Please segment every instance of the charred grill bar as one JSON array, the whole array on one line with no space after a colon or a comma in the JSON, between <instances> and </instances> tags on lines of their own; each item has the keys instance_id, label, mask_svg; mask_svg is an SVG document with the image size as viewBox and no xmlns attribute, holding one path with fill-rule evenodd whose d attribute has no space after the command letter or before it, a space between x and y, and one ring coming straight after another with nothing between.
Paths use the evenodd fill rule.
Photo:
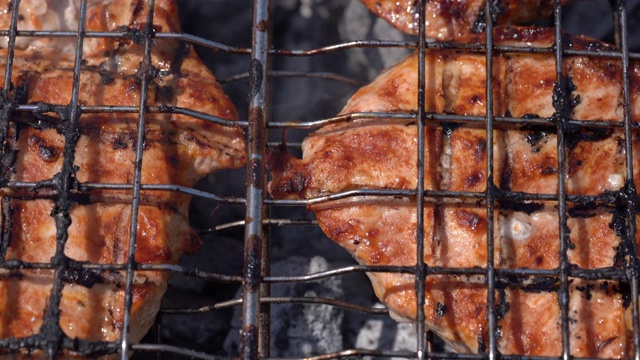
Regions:
<instances>
[{"instance_id":1,"label":"charred grill bar","mask_svg":"<svg viewBox=\"0 0 640 360\"><path fill-rule=\"evenodd\" d=\"M269 100L267 96L269 61L270 36L269 32L270 22L270 0L258 0L254 2L252 55L249 71L249 120L248 133L247 190L246 194L247 204L245 221L243 289L243 317L241 339L241 357L246 360L251 360L268 356L269 343L269 323L268 313L263 313L269 306L260 304L261 297L268 294L268 287L262 284L262 276L266 275L264 261L267 252L263 227L265 172L265 153L267 137L266 129L269 118Z\"/></svg>"},{"instance_id":2,"label":"charred grill bar","mask_svg":"<svg viewBox=\"0 0 640 360\"><path fill-rule=\"evenodd\" d=\"M558 292L558 299L561 317L562 347L562 360L570 359L569 318L569 304L570 298L568 281L568 270L569 266L567 256L568 245L567 222L566 187L565 178L566 174L565 159L567 154L565 150L566 143L565 136L566 122L571 110L571 92L569 82L563 72L563 47L561 23L561 4L559 0L555 0L554 7L555 50L556 74L556 82L554 88L553 106L555 110L552 118L556 123L558 148L557 152L558 186L557 193L559 228L559 267L558 272L560 276L561 286Z\"/></svg>"},{"instance_id":3,"label":"charred grill bar","mask_svg":"<svg viewBox=\"0 0 640 360\"><path fill-rule=\"evenodd\" d=\"M48 307L44 317L44 322L40 330L40 334L44 335L45 351L46 356L51 360L56 358L60 344L65 337L59 324L60 316L60 304L64 286L63 277L69 266L70 259L63 253L69 236L69 228L71 224L71 217L70 213L72 205L70 197L70 192L74 178L74 162L76 146L79 137L78 120L81 115L78 108L80 76L82 53L84 39L82 35L85 27L87 0L83 0L81 4L80 19L78 27L71 102L61 117L64 131L64 157L62 167L57 179L53 179L55 189L58 194L52 215L56 224L56 249L55 254L51 261L55 268L54 273L54 284L50 294ZM14 13L18 13L18 9L14 9Z\"/></svg>"},{"instance_id":4,"label":"charred grill bar","mask_svg":"<svg viewBox=\"0 0 640 360\"><path fill-rule=\"evenodd\" d=\"M489 335L488 354L489 360L494 360L498 359L497 338L496 340L497 328L496 310L495 299L496 289L495 252L494 219L495 199L494 188L495 188L493 156L493 146L487 146L486 182L485 195L487 222L487 271L486 275L487 283L487 297L488 331ZM494 121L493 112L493 33L492 8L491 4L488 0L485 5L486 39L486 116L485 120L487 144L493 144L493 125Z\"/></svg>"},{"instance_id":5,"label":"charred grill bar","mask_svg":"<svg viewBox=\"0 0 640 360\"><path fill-rule=\"evenodd\" d=\"M151 43L153 39L154 31L153 26L155 0L149 0L149 9L146 15L146 26L142 32L144 47L144 55L139 70L141 87L140 100L138 112L138 126L136 154L135 159L134 168L133 190L131 208L130 230L128 242L128 253L126 267L126 274L124 306L123 333L121 334L120 349L120 358L124 360L128 359L130 345L129 340L131 317L131 310L133 301L132 296L134 276L137 266L135 258L136 246L138 230L138 222L140 205L142 174L144 144L145 142L145 119L147 112L147 101L149 90L149 83L153 77L153 72L151 58ZM81 24L84 24L83 18L81 16ZM80 54L82 51L82 47L80 47Z\"/></svg>"},{"instance_id":6,"label":"charred grill bar","mask_svg":"<svg viewBox=\"0 0 640 360\"><path fill-rule=\"evenodd\" d=\"M418 49L419 53L418 58L417 127L418 129L417 160L418 178L416 192L416 214L417 218L416 229L417 256L415 274L416 299L418 308L417 319L417 359L422 360L426 359L430 353L427 344L424 307L420 304L424 304L425 298L426 265L424 260L425 246L424 232L425 178L425 130L427 118L425 104L426 90L425 77L426 73L425 52L427 48L425 36L425 16L426 0L419 1L419 15Z\"/></svg>"},{"instance_id":7,"label":"charred grill bar","mask_svg":"<svg viewBox=\"0 0 640 360\"><path fill-rule=\"evenodd\" d=\"M614 10L614 23L615 39L621 50L623 105L622 103L624 126L626 159L626 173L627 181L624 188L624 193L626 197L626 235L628 239L636 239L637 226L636 225L638 192L633 175L633 138L630 103L629 58L627 4L627 0L616 0L611 2ZM634 359L640 360L640 331L638 303L639 299L638 288L640 275L638 271L639 259L637 253L637 243L633 240L629 242L631 250L626 260L627 273L631 286L632 325L634 350Z\"/></svg>"}]
</instances>

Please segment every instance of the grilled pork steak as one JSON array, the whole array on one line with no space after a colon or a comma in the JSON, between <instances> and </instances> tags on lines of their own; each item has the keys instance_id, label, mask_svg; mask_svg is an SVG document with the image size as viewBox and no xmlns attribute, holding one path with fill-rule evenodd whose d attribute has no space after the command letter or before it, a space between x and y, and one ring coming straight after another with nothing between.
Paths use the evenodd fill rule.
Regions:
<instances>
[{"instance_id":1,"label":"grilled pork steak","mask_svg":"<svg viewBox=\"0 0 640 360\"><path fill-rule=\"evenodd\" d=\"M143 145L138 143L138 112L84 112L78 117L68 235L64 251L68 263L122 264L128 261L132 190L94 190L86 193L80 192L82 183L133 184L136 153L138 146L144 146L141 175L143 184L168 184L190 187L200 178L217 169L242 167L246 158L243 132L240 128L224 126L175 112L155 113L150 110L145 117L145 136ZM37 104L37 112L11 112L9 130L3 135L2 172L4 181L31 182L43 185L32 189L2 188L3 259L34 263L61 262L55 257L56 239L65 230L56 226L54 215L62 211L56 204L56 189L45 186L58 183L64 157L66 124L70 121L68 112L54 107L71 104L76 39L61 37L17 37L15 47L10 84L0 83L2 87L12 86L8 101L14 104ZM236 111L210 71L203 65L189 44L177 40L152 39L151 67L142 68L148 2L140 0L88 1L86 31L126 31L127 38L84 38L78 104L84 106L140 106L142 74L150 75L146 106L196 110L204 114L230 120L237 119ZM23 343L36 348L44 345L44 340L57 342L57 335L65 335L57 344L65 349L64 357L93 349L83 345L82 341L117 341L123 332L125 272L74 269L65 271L58 320L48 308L53 288L54 271L45 269L24 269L0 273L0 338L24 338ZM135 259L140 264L175 264L182 253L196 251L200 241L188 224L189 196L175 192L142 190L139 210ZM170 272L135 271L129 341L138 342L152 324L167 286ZM18 30L77 30L80 1L24 1L19 6ZM175 1L156 0L154 11L154 32L180 31ZM14 7L13 2L2 0L0 4L0 26L8 30ZM0 68L4 75L8 53L6 37L0 53Z\"/></svg>"},{"instance_id":2,"label":"grilled pork steak","mask_svg":"<svg viewBox=\"0 0 640 360\"><path fill-rule=\"evenodd\" d=\"M558 188L558 146L555 126L495 126L492 143L487 140L484 122L438 124L431 122L425 133L424 180L426 190L470 191L483 193L487 185L487 148L493 147L493 182L499 190L494 215L495 266L499 269L557 269L560 264L558 201L524 201L520 193L556 195ZM415 189L417 185L417 129L415 122L369 118L325 126L304 139L302 160L277 150L270 159L273 177L268 189L275 198L310 198L356 189ZM565 56L562 67L567 86L553 90L556 80L554 55L550 53L504 53L493 56L493 114L499 116L605 121L619 126L623 120L621 63L616 59L603 57ZM360 264L414 266L417 260L415 199L366 196L355 196L310 205L326 235L349 251ZM562 347L558 276L524 278L497 276L495 297L499 351L503 354L560 356ZM608 280L588 280L569 278L569 345L573 356L620 358L632 353L630 291L627 283ZM426 280L425 324L460 352L481 352L488 346L487 289L485 276L429 275ZM424 212L424 262L433 267L475 269L487 267L487 210L483 204L475 199L426 201ZM566 192L571 195L616 194L626 183L624 135L621 127L599 128L566 125L566 144L565 176ZM428 113L484 116L486 112L486 54L454 50L428 49L426 55L426 109ZM613 205L569 203L567 212L568 260L573 268L596 269L623 266L626 248L624 209ZM416 53L385 71L351 98L340 114L360 112L415 112L417 107L418 61ZM378 298L386 304L396 319L415 322L417 311L414 275L376 272L368 274ZM554 38L552 30L535 28L496 28L495 39L497 45L551 47ZM640 121L640 62L630 62L631 116L633 121ZM610 46L582 37L567 36L563 42L568 49L614 50ZM639 182L640 144L634 132L633 147L634 181ZM484 34L465 38L468 43L483 42Z\"/></svg>"},{"instance_id":3,"label":"grilled pork steak","mask_svg":"<svg viewBox=\"0 0 640 360\"><path fill-rule=\"evenodd\" d=\"M425 6L425 36L443 41L452 40L461 41L467 34L480 32L484 30L486 22L484 0L427 0ZM418 35L419 1L413 0L361 0L372 12L384 19L399 30L409 34ZM518 24L550 16L552 13L554 0L505 0L492 3L492 16L497 20L498 24ZM570 0L562 0L563 5Z\"/></svg>"}]
</instances>

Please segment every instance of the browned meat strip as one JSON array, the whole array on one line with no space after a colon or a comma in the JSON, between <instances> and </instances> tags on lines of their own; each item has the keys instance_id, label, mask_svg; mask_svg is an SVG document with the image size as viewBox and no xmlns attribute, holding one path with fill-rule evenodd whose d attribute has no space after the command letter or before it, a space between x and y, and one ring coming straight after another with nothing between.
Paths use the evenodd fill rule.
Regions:
<instances>
[{"instance_id":1,"label":"browned meat strip","mask_svg":"<svg viewBox=\"0 0 640 360\"><path fill-rule=\"evenodd\" d=\"M138 113L83 113L78 119L78 139L75 149L73 180L77 183L133 184L137 146L144 146L141 175L143 184L168 184L190 187L206 174L219 169L241 167L246 159L243 130L175 113L148 113L145 118L145 144L137 144ZM44 183L62 172L65 141L63 124L70 120L51 106L71 104L76 39L19 37L16 43L11 82L11 100L17 104L40 104L43 110L37 113L13 111L4 147L2 175L9 181ZM139 106L141 93L140 68L143 57L143 43L135 37L145 30L149 2L141 0L88 0L86 31L126 30L132 37L123 39L85 39L78 105ZM65 255L71 260L96 264L122 264L128 261L132 194L131 190L95 190L83 195L74 187ZM190 45L176 40L155 39L151 59L153 75L150 81L147 104L150 108L162 106L184 108L228 120L236 120L236 111L211 72L203 65ZM59 327L70 340L117 341L123 332L125 284L125 272L74 270L64 274L65 283L60 304ZM10 189L4 186L1 197L3 233L10 236L2 259L38 263L50 263L55 254L58 229L53 216L56 195L52 188ZM189 196L173 192L144 190L142 194L138 218L135 259L138 264L175 264L182 253L197 251L200 240L188 224ZM44 318L53 286L53 270L0 271L0 338L35 338L45 330ZM136 271L134 279L129 341L138 342L152 325L170 276L170 272ZM19 30L77 30L79 11L77 1L24 1L19 5ZM161 32L180 31L175 1L156 0L154 11L154 30ZM9 0L0 0L0 27L8 29L13 8ZM0 49L0 72L4 75L8 49ZM7 354L11 358L45 356L40 352ZM76 356L70 348L59 357ZM41 197L32 199L35 192Z\"/></svg>"},{"instance_id":2,"label":"browned meat strip","mask_svg":"<svg viewBox=\"0 0 640 360\"><path fill-rule=\"evenodd\" d=\"M302 160L278 151L271 158L273 178L268 189L275 198L309 198L355 189L415 189L417 184L417 126L412 122L403 123L388 119L367 119L326 126L304 139ZM555 127L495 127L492 143L488 143L484 123L427 127L425 137L425 189L485 192L487 181L487 147L493 146L494 182L501 190L537 194L557 194L558 185L557 137ZM414 199L357 196L310 206L326 235L349 251L361 264L412 266L417 260L416 238L417 218ZM502 354L560 356L562 347L558 278L498 278L495 296L499 349ZM573 356L623 358L631 354L629 286L615 281L569 279L570 350ZM499 201L494 212L495 266L499 268L557 269L561 261L557 201ZM426 325L460 352L482 352L488 344L487 288L484 276L428 275L425 302ZM450 268L487 268L487 209L474 199L458 201L427 201L424 211L425 262L431 266ZM494 115L551 117L556 113L553 106L555 68L553 54L497 53L493 59ZM626 181L625 168L624 135L620 127L612 129L576 128L567 128L565 181L568 194L595 195L622 189ZM486 115L486 56L481 53L429 49L426 55L426 111L437 114ZM599 120L615 123L623 122L621 65L618 59L565 56L562 73L571 81L570 98L575 99L564 115L575 120ZM620 225L624 223L624 212L614 206L582 206L568 204L568 234L571 245L567 255L572 266L591 269L620 265L622 247ZM340 114L359 112L415 112L417 108L417 55L413 55L382 73L375 81L356 92ZM417 306L413 274L368 273L377 296L388 306L392 315L402 321L416 321ZM553 42L553 30L530 28L496 28L496 44L549 47ZM640 63L632 61L630 72L632 122L640 120ZM565 44L572 49L613 49L607 45L582 37L567 37ZM639 166L640 145L634 133L634 172ZM470 42L482 42L483 34L465 39Z\"/></svg>"},{"instance_id":3,"label":"browned meat strip","mask_svg":"<svg viewBox=\"0 0 640 360\"><path fill-rule=\"evenodd\" d=\"M427 0L425 11L425 36L441 40L455 40L460 41L466 34L483 31L485 22L485 0ZM408 34L418 35L419 1L413 0L361 0L370 10L390 23L396 28ZM546 17L551 15L554 1L550 0L505 0L497 2L492 11L499 24L518 24ZM563 5L570 0L562 0Z\"/></svg>"}]
</instances>

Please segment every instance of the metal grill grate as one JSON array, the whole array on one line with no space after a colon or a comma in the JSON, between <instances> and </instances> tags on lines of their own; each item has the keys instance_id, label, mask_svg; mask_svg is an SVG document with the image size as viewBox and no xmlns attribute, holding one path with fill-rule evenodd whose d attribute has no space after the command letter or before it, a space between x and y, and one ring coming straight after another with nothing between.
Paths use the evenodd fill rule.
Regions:
<instances>
[{"instance_id":1,"label":"metal grill grate","mask_svg":"<svg viewBox=\"0 0 640 360\"><path fill-rule=\"evenodd\" d=\"M567 205L599 201L606 205L615 206L616 196L568 196L565 185L566 135L568 126L578 126L583 128L623 126L625 131L626 167L626 178L633 179L631 147L633 125L630 120L629 73L629 59L639 57L628 52L627 35L626 2L616 1L614 18L618 44L622 50L618 52L563 50L560 1L556 1L554 11L555 45L549 48L494 46L490 2L486 6L486 45L443 43L425 43L424 38L424 18L420 18L420 35L417 43L385 42L359 42L310 51L308 55L344 48L363 46L402 46L419 49L419 83L417 112L409 114L387 113L354 114L308 123L291 123L269 122L267 126L273 128L316 128L333 123L361 118L410 119L416 120L418 125L418 185L416 191L362 189L344 192L301 201L264 200L264 205L307 205L359 195L388 197L407 196L416 198L418 229L417 233L418 255L416 267L370 266L359 266L324 273L309 277L295 277L300 281L352 271L402 272L415 275L419 305L425 300L425 280L427 276L450 274L486 276L489 295L487 299L489 332L489 342L486 353L475 355L459 355L431 351L427 337L418 335L416 352L404 352L352 350L318 356L324 358L354 355L369 355L414 358L517 358L521 356L500 356L497 347L498 330L495 297L498 280L513 276L525 278L554 278L560 281L559 304L561 310L562 358L571 358L569 336L569 278L598 279L612 279L630 282L632 291L633 325L636 358L638 353L637 284L635 244L629 250L628 261L624 269L578 269L570 267L567 256L569 241L567 230ZM424 191L424 136L426 126L437 127L446 122L460 124L482 123L486 130L487 143L493 144L493 129L512 125L537 124L555 129L558 141L558 194L517 194L527 200L552 200L558 203L561 266L553 270L515 269L497 269L494 262L494 211L498 199L504 200L516 194L498 190L494 184L493 151L491 146L487 147L487 192ZM492 74L493 55L507 53L545 53L556 54L556 82L553 103L557 113L549 119L526 119L493 115L493 98L488 96L485 116L464 116L426 113L424 109L425 99L425 61L424 50L430 48L457 49L486 54L486 74ZM487 247L488 261L485 269L449 268L427 267L423 260L424 243L423 234L423 209L425 201L468 198L481 200L485 207L487 216ZM566 54L619 59L622 63L622 78L625 108L624 123L617 124L601 121L578 121L568 119L565 106L569 103L568 80L562 72L563 58ZM625 238L635 239L635 201L637 194L632 180L630 180L620 193L627 201L624 206L627 224ZM417 334L426 334L424 323L425 315L422 307L418 306ZM244 273L244 283L252 283L258 279L254 268ZM243 349L253 343L253 349L258 349L258 341L245 333ZM261 14L268 6L268 2L257 1L254 6ZM290 280L270 277L265 273L262 281L268 283ZM273 55L300 55L297 51L271 51ZM492 78L487 75L486 94L493 94ZM251 311L245 311L245 318L259 311L257 302ZM246 257L264 244L250 242L255 250L245 253ZM425 1L420 1L420 14L424 16ZM268 356L268 352L262 352L263 356ZM253 353L246 351L243 356ZM274 299L264 298L268 302ZM268 55L263 61L268 62Z\"/></svg>"},{"instance_id":2,"label":"metal grill grate","mask_svg":"<svg viewBox=\"0 0 640 360\"><path fill-rule=\"evenodd\" d=\"M8 86L1 91L0 143L4 144L2 155L2 184L5 189L27 190L29 199L54 198L56 203L56 254L50 263L32 263L4 259L11 236L11 197L3 197L2 210L3 215L1 251L3 260L0 268L7 271L26 269L46 269L53 272L55 280L42 332L27 339L0 339L0 347L7 349L42 349L50 359L62 348L93 355L115 353L125 360L128 350L153 353L170 358L179 355L201 359L217 359L217 356L165 344L161 336L156 336L157 343L130 344L129 329L134 270L171 271L217 283L242 283L242 298L215 304L197 309L164 309L161 315L198 313L243 304L241 358L269 357L269 304L290 303L322 303L373 314L385 314L383 309L363 307L339 300L314 297L296 298L271 297L269 291L270 284L304 282L356 272L400 272L415 275L419 304L425 300L425 277L440 274L485 275L488 288L489 342L486 354L459 355L434 351L424 325L425 316L420 305L417 328L418 338L416 351L363 350L349 349L334 354L318 354L318 359L358 356L421 358L498 358L494 296L497 282L509 276L555 278L561 279L560 304L562 311L563 359L570 358L569 343L568 284L570 277L589 279L611 279L630 282L632 291L633 322L635 358L640 358L640 327L638 323L638 260L635 249L631 249L625 269L588 270L571 268L567 260L568 236L566 232L567 204L597 202L612 205L622 197L626 200L627 239L635 239L636 186L631 179L620 193L588 197L568 195L564 186L565 134L567 126L603 128L615 126L624 128L627 178L633 179L632 158L632 130L637 127L630 118L629 59L640 59L640 54L629 54L625 0L616 0L614 16L620 52L562 50L561 8L557 0L554 13L555 44L553 48L520 48L493 45L491 21L487 21L486 45L467 45L451 43L427 43L419 36L420 41L358 41L308 50L274 49L271 40L271 1L254 0L251 49L233 47L186 34L155 32L153 28L153 10L147 14L147 25L143 31L89 32L84 31L87 0L82 1L78 31L17 31L19 0L14 0L11 27L0 34L9 38L5 85L10 83L16 37L68 37L77 39L72 100L67 106L21 104L16 102ZM267 177L264 167L265 150L272 130L316 129L331 123L373 117L416 121L418 125L418 159L420 165L424 164L424 135L426 127L440 127L443 123L484 124L488 143L492 143L493 127L535 125L554 128L558 137L559 189L556 195L517 194L527 200L549 200L558 202L561 265L556 270L497 269L494 264L494 212L496 201L515 195L496 191L494 187L492 160L487 163L487 191L482 193L424 190L424 170L419 166L418 190L355 190L304 201L270 199L263 190ZM488 263L485 269L470 269L427 267L419 255L417 267L373 266L351 266L309 275L289 276L270 276L270 240L267 225L315 224L314 221L272 218L269 211L273 207L298 207L357 195L389 197L408 196L416 199L418 226L418 255L423 253L423 210L425 202L461 198L477 199L483 203L487 212ZM73 166L79 116L90 113L137 113L138 119L137 144L144 143L145 116L150 113L177 113L224 125L238 125L247 130L248 146L247 184L245 199L174 185L154 185L141 183L142 145L136 149L135 176L131 185L75 182ZM271 120L270 80L275 77L301 75L297 73L270 71L272 57L309 57L356 48L378 48L382 47L420 49L418 105L417 113L360 113L307 122L280 122ZM493 56L500 53L554 53L557 65L557 93L563 95L553 103L558 115L552 119L528 119L494 116L492 100L488 95L485 117L425 113L425 66L424 50L431 48L458 49L486 54L487 74L491 74ZM246 217L244 221L219 226L218 230L232 226L245 225L244 269L242 277L208 272L180 265L160 264L156 265L136 264L134 254L140 195L143 190L178 192L224 204L246 205ZM224 53L249 56L249 107L247 121L232 122L202 114L195 109L147 106L148 85L152 75L150 68L152 41L162 38L185 41ZM71 219L69 213L74 199L84 193L100 189L133 191L128 260L125 264L105 265L75 262L63 255ZM69 273L96 270L127 271L124 328L122 339L113 343L96 343L73 340L64 335L58 324L61 293ZM140 69L141 93L139 106L85 106L78 103L83 43L86 38L129 38L142 35L144 57ZM624 123L570 120L563 116L562 102L567 100L566 79L562 74L562 60L567 54L621 59L624 106ZM64 125L64 163L59 177L35 183L9 181L15 152L6 145L17 123L13 116L18 113L40 114L55 111ZM317 74L325 79L345 80L334 74ZM487 76L486 94L493 94L492 80ZM493 159L492 146L487 147L487 159ZM487 20L491 18L491 5L486 5ZM53 193L43 194L35 189L50 189ZM420 21L420 34L424 34L424 21Z\"/></svg>"}]
</instances>

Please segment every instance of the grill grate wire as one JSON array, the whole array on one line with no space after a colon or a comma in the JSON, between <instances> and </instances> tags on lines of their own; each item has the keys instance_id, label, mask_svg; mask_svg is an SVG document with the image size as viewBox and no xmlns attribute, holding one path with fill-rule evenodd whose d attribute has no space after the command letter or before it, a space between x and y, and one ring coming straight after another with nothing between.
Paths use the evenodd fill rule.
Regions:
<instances>
[{"instance_id":1,"label":"grill grate wire","mask_svg":"<svg viewBox=\"0 0 640 360\"><path fill-rule=\"evenodd\" d=\"M270 37L268 31L270 11L270 0L257 0L254 4L252 31L253 36L251 61L249 69L249 125L247 131L248 144L247 155L247 209L245 218L243 288L243 314L241 334L241 354L244 359L256 359L260 356L269 356L269 320L268 305L261 306L260 299L268 295L268 285L261 285L261 277L269 275L268 252L269 244L263 228L265 175L266 145L266 125L269 119L268 81Z\"/></svg>"},{"instance_id":2,"label":"grill grate wire","mask_svg":"<svg viewBox=\"0 0 640 360\"><path fill-rule=\"evenodd\" d=\"M629 59L640 59L640 54L630 54L627 47L626 0L616 0L616 36L622 52L575 51L562 49L560 2L556 1L554 12L555 17L556 43L554 49L518 48L493 45L491 21L487 21L486 45L473 45L426 43L422 35L417 42L395 41L358 41L309 50L272 50L270 40L270 0L254 0L253 40L251 49L237 48L185 34L153 32L153 2L147 17L147 28L143 31L145 48L142 69L149 64L153 38L179 39L228 53L251 56L249 79L249 121L230 122L188 109L172 107L146 107L146 99L150 74L143 70L140 106L83 106L78 103L79 81L81 70L82 45L85 38L102 37L127 38L128 32L84 32L87 0L82 1L78 31L17 31L17 15L21 0L14 0L11 28L0 33L9 38L5 84L10 83L15 42L17 36L50 37L77 37L72 102L68 106L17 105L10 95L10 87L2 89L2 111L0 115L0 139L3 144L18 120L11 117L16 112L41 113L51 111L58 113L66 124L64 162L60 178L38 183L11 182L9 173L2 173L2 186L9 189L49 188L55 195L34 192L22 196L30 199L51 198L56 199L56 255L51 263L30 263L4 259L11 233L11 197L4 197L2 207L2 269L12 271L22 269L48 269L54 271L56 281L42 333L32 338L1 340L0 346L12 349L24 348L45 350L51 359L59 348L78 350L83 353L117 353L126 360L128 350L168 353L203 359L217 359L217 357L165 344L130 344L128 338L134 270L172 271L216 282L243 283L243 299L232 300L197 309L165 309L162 313L193 313L243 304L242 358L269 357L268 320L268 304L291 303L322 303L375 314L385 314L385 310L358 306L329 298L292 298L270 297L268 291L270 283L303 282L355 272L400 272L415 275L419 302L424 300L424 278L439 274L478 274L487 276L490 336L488 354L468 355L432 352L427 336L419 336L417 352L398 352L382 350L345 350L337 353L318 355L316 360L350 356L392 356L412 358L433 358L496 359L499 355L496 345L496 318L493 293L501 278L512 276L561 278L562 285L559 305L562 309L563 359L570 359L567 305L569 277L588 279L609 279L631 282L635 358L640 359L640 332L638 322L638 262L634 248L624 271L613 269L590 270L569 268L567 259L566 204L594 201L613 207L615 199L612 195L580 196L567 195L564 187L565 127L573 125L598 128L623 125L627 155L627 178L631 179L625 187L628 239L635 239L636 189L633 180L632 157L632 131L639 127L630 120ZM491 95L487 97L487 115L483 117L434 114L424 112L424 77L420 76L417 113L405 114L376 113L354 114L308 122L275 122L270 119L269 81L276 74L268 68L272 56L311 56L356 48L373 48L396 47L423 50L429 48L451 48L486 53L488 75L494 54L505 52L555 52L558 87L563 85L562 58L566 55L578 55L619 58L623 63L624 119L623 124L611 124L604 121L574 121L560 117L555 121L547 119L527 119L493 116ZM479 199L487 209L489 258L486 269L468 269L427 267L419 255L417 267L381 266L352 266L308 275L279 277L269 275L269 238L264 226L278 219L269 219L266 209L272 206L301 206L358 195L415 197L420 229L424 226L422 213L425 201L441 203L454 202L464 198ZM559 229L561 235L560 266L559 270L495 269L493 255L493 216L496 198L504 199L514 195L494 192L491 147L487 147L487 191L483 193L424 190L424 132L426 127L439 127L445 122L485 126L489 142L495 129L515 127L524 123L556 127L558 139L559 189L557 194L524 194L526 200L558 200ZM138 113L138 144L144 140L144 120L147 113L178 113L225 125L235 124L247 130L249 141L246 200L173 185L150 185L141 183L142 146L137 148L134 184L129 185L96 183L74 184L72 169L76 139L74 135L80 115L104 112ZM416 119L419 131L419 185L416 191L386 190L354 190L303 201L269 199L264 196L265 174L263 161L268 140L267 129L315 129L331 123L366 118L392 118L401 121ZM178 265L160 264L156 265L136 264L133 255L135 249L138 209L141 190L175 191L213 200L220 203L246 205L246 220L235 225L245 226L245 269L242 277L210 273ZM127 274L125 309L125 327L121 341L115 343L76 343L65 337L58 325L60 299L66 270L124 270ZM96 189L133 190L129 255L127 263L100 265L73 262L64 255L63 250L68 233L70 204L76 195ZM4 148L2 155L3 164L11 163L14 152ZM418 231L418 254L422 253L424 246L423 231ZM424 51L420 51L419 75L425 72ZM487 76L487 94L493 94L491 76ZM425 334L424 321L419 321L417 334ZM419 319L424 319L423 307L419 306ZM490 19L491 7L487 4L486 17ZM420 34L424 34L424 21L420 21ZM419 7L423 10L426 2L422 0Z\"/></svg>"},{"instance_id":3,"label":"grill grate wire","mask_svg":"<svg viewBox=\"0 0 640 360\"><path fill-rule=\"evenodd\" d=\"M629 242L631 253L627 258L626 265L631 282L631 296L633 337L634 349L634 360L640 360L640 326L638 316L640 315L638 305L639 297L638 292L639 278L638 267L640 260L637 255L637 251L635 239L637 230L636 223L637 206L636 205L638 194L633 175L632 140L633 138L630 105L629 67L628 30L626 5L626 0L617 0L611 4L615 10L614 24L616 41L621 48L623 104L624 125L626 158L626 175L628 180L625 187L625 193L627 200L626 215L627 219L626 234L627 238L633 240Z\"/></svg>"},{"instance_id":4,"label":"grill grate wire","mask_svg":"<svg viewBox=\"0 0 640 360\"><path fill-rule=\"evenodd\" d=\"M559 268L561 284L558 297L561 314L562 348L561 359L566 360L570 359L569 326L569 309L568 260L567 256L568 244L566 198L566 187L565 178L566 174L565 161L566 150L565 129L566 114L568 114L570 99L570 91L568 92L568 81L563 73L563 47L561 23L561 8L560 1L556 0L554 4L555 56L556 68L556 82L554 86L554 93L553 106L556 112L552 116L556 122L558 151L557 150L558 174L557 204L559 223L559 257L560 261Z\"/></svg>"},{"instance_id":5,"label":"grill grate wire","mask_svg":"<svg viewBox=\"0 0 640 360\"><path fill-rule=\"evenodd\" d=\"M128 359L130 325L131 319L131 310L133 299L132 291L133 287L134 271L136 267L135 257L141 190L142 168L142 162L144 146L145 136L145 121L149 84L152 77L151 70L151 42L153 35L153 22L154 16L155 0L149 0L149 9L146 19L146 23L144 31L144 52L142 62L140 63L141 83L140 103L138 113L138 130L136 146L135 169L133 183L133 195L131 209L131 217L129 233L128 256L127 258L124 309L123 330L121 337L119 353L122 360ZM82 16L80 23L84 24L84 19Z\"/></svg>"},{"instance_id":6,"label":"grill grate wire","mask_svg":"<svg viewBox=\"0 0 640 360\"><path fill-rule=\"evenodd\" d=\"M496 336L497 325L495 303L495 292L496 288L494 260L494 210L495 206L493 160L493 146L487 146L486 192L485 199L486 203L487 231L487 302L489 345L488 354L489 360L494 360L498 357ZM491 4L487 1L485 5L486 41L486 106L485 110L486 138L488 144L493 144L493 70L493 27L491 13ZM420 170L422 175L424 170Z\"/></svg>"},{"instance_id":7,"label":"grill grate wire","mask_svg":"<svg viewBox=\"0 0 640 360\"><path fill-rule=\"evenodd\" d=\"M427 45L425 35L425 14L426 0L420 0L419 5L418 60L417 123L417 134L418 138L417 149L417 171L418 175L416 193L416 214L417 220L416 229L417 253L416 265L414 274L415 278L416 300L418 304L423 304L425 300L425 283L426 277L424 257L424 209L425 201L424 196L425 192L424 185L425 139L425 124L426 120L425 108L426 86L425 79L426 71L425 56ZM426 341L425 315L423 306L419 305L417 315L417 359L424 360L428 355L428 351Z\"/></svg>"}]
</instances>

